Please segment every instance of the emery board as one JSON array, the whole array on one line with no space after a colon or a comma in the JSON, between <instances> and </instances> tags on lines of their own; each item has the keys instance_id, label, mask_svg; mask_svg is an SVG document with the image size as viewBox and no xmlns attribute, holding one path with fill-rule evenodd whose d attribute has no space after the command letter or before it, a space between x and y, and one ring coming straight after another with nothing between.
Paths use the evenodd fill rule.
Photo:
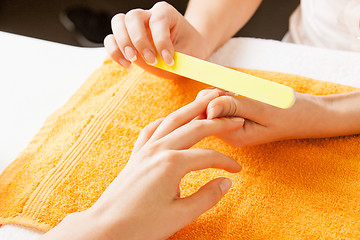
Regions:
<instances>
[{"instance_id":1,"label":"emery board","mask_svg":"<svg viewBox=\"0 0 360 240\"><path fill-rule=\"evenodd\" d=\"M231 92L271 105L284 109L291 107L295 100L295 91L290 87L264 79L257 77L209 62L184 54L175 51L174 56L174 66L168 66L158 55L155 67L204 83Z\"/></svg>"}]
</instances>

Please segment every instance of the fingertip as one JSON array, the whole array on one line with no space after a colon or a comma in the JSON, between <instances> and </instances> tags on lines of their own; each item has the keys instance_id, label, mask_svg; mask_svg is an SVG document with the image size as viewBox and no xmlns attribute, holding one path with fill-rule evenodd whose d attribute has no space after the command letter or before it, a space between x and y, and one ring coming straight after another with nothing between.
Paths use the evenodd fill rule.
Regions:
<instances>
[{"instance_id":1,"label":"fingertip","mask_svg":"<svg viewBox=\"0 0 360 240\"><path fill-rule=\"evenodd\" d=\"M124 49L124 52L127 59L131 62L135 62L137 59L137 54L136 50L135 50L131 47L130 46L126 46Z\"/></svg>"},{"instance_id":2,"label":"fingertip","mask_svg":"<svg viewBox=\"0 0 360 240\"><path fill-rule=\"evenodd\" d=\"M230 188L231 188L232 182L229 178L223 178L219 183L219 187L223 195L227 193Z\"/></svg>"},{"instance_id":3,"label":"fingertip","mask_svg":"<svg viewBox=\"0 0 360 240\"><path fill-rule=\"evenodd\" d=\"M231 173L236 173L241 171L242 170L242 166L233 158L229 156L226 155L230 161L229 164L226 169L224 167L224 171L225 170Z\"/></svg>"},{"instance_id":4,"label":"fingertip","mask_svg":"<svg viewBox=\"0 0 360 240\"><path fill-rule=\"evenodd\" d=\"M129 70L131 69L131 62L130 62L127 60L123 58L120 58L118 61L119 64Z\"/></svg>"},{"instance_id":5,"label":"fingertip","mask_svg":"<svg viewBox=\"0 0 360 240\"><path fill-rule=\"evenodd\" d=\"M169 50L165 49L164 48L161 52L161 56L165 63L169 66L173 66L174 64L174 60L172 55Z\"/></svg>"},{"instance_id":6,"label":"fingertip","mask_svg":"<svg viewBox=\"0 0 360 240\"><path fill-rule=\"evenodd\" d=\"M113 35L111 34L109 34L104 38L103 43L105 47L105 49L107 45L110 39L110 37L111 39Z\"/></svg>"},{"instance_id":7,"label":"fingertip","mask_svg":"<svg viewBox=\"0 0 360 240\"><path fill-rule=\"evenodd\" d=\"M213 89L215 90L211 91L204 96L205 98L211 101L216 98L220 96L221 96L220 91L216 90L218 89Z\"/></svg>"},{"instance_id":8,"label":"fingertip","mask_svg":"<svg viewBox=\"0 0 360 240\"><path fill-rule=\"evenodd\" d=\"M158 62L155 55L150 49L147 48L143 50L142 54L146 62L150 64L151 65L156 65Z\"/></svg>"},{"instance_id":9,"label":"fingertip","mask_svg":"<svg viewBox=\"0 0 360 240\"><path fill-rule=\"evenodd\" d=\"M233 173L237 173L241 171L242 171L242 167L239 163L234 160L236 163L234 168L232 172Z\"/></svg>"},{"instance_id":10,"label":"fingertip","mask_svg":"<svg viewBox=\"0 0 360 240\"><path fill-rule=\"evenodd\" d=\"M208 107L207 110L207 119L210 120L218 117L222 115L221 114L223 110L223 106L222 105L218 105L212 106L215 104L210 104L213 102L210 102Z\"/></svg>"}]
</instances>

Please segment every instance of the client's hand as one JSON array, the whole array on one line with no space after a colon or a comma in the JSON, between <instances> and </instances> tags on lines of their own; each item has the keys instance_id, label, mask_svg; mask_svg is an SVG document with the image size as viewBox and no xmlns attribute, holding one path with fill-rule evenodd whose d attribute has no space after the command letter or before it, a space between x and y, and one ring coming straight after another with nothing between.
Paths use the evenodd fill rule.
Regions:
<instances>
[{"instance_id":1,"label":"client's hand","mask_svg":"<svg viewBox=\"0 0 360 240\"><path fill-rule=\"evenodd\" d=\"M237 172L241 170L241 166L233 159L225 155L210 149L188 149L203 138L211 135L236 131L243 126L243 118L219 118L211 120L198 118L199 115L203 115L209 102L220 95L218 91L211 91L193 102L174 112L164 119L160 119L150 124L142 130L136 143L128 163L124 169L110 185L95 204L86 211L69 215L55 228L43 236L44 239L165 239L193 221L200 215L212 207L221 199L231 186L231 181L226 178L219 178L211 181L194 194L185 198L180 198L179 184L183 176L191 171L207 168L217 168L224 169L230 172Z\"/></svg>"},{"instance_id":2,"label":"client's hand","mask_svg":"<svg viewBox=\"0 0 360 240\"><path fill-rule=\"evenodd\" d=\"M227 117L241 117L245 119L243 128L230 132L222 132L216 136L235 146L242 146L260 144L275 141L288 139L311 138L327 137L359 133L359 125L355 119L359 119L359 110L356 104L359 100L359 92L353 93L323 96L319 96L296 93L296 100L293 106L287 109L282 109L259 102L245 97L237 97L233 95L221 96L211 101L207 108L207 119L213 119ZM216 90L207 89L199 93L199 96L203 95Z\"/></svg>"},{"instance_id":3,"label":"client's hand","mask_svg":"<svg viewBox=\"0 0 360 240\"><path fill-rule=\"evenodd\" d=\"M138 9L134 9L125 14L121 13L114 16L111 22L113 34L107 36L104 41L105 48L112 59L128 69L133 61L143 68L155 74L159 74L159 69L149 66L145 62L153 65L156 64L156 56L158 52L162 59L169 65L174 64L173 58L175 50L203 59L209 56L209 52L206 41L200 33L186 20L184 16L180 13L172 6L165 2L158 2L150 10Z\"/></svg>"}]
</instances>

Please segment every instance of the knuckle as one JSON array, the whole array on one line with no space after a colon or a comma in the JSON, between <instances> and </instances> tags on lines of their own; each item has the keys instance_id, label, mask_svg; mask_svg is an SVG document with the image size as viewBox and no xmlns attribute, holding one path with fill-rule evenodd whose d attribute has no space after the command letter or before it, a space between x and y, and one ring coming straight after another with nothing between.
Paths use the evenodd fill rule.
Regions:
<instances>
[{"instance_id":1,"label":"knuckle","mask_svg":"<svg viewBox=\"0 0 360 240\"><path fill-rule=\"evenodd\" d=\"M158 22L168 23L169 17L169 13L165 12L160 12L156 13L152 14L152 15L149 21L149 25L152 26L155 24L160 23Z\"/></svg>"},{"instance_id":2,"label":"knuckle","mask_svg":"<svg viewBox=\"0 0 360 240\"><path fill-rule=\"evenodd\" d=\"M154 164L155 165L165 171L167 171L175 169L179 162L180 158L180 153L174 150L170 150L166 151L162 151L159 153L158 153L155 161Z\"/></svg>"},{"instance_id":3,"label":"knuckle","mask_svg":"<svg viewBox=\"0 0 360 240\"><path fill-rule=\"evenodd\" d=\"M220 96L220 97L216 99L212 102L213 106L212 104L213 107L218 106L223 106L224 111L223 114L225 116L233 116L236 114L238 106L237 105L233 97L229 96Z\"/></svg>"},{"instance_id":4,"label":"knuckle","mask_svg":"<svg viewBox=\"0 0 360 240\"><path fill-rule=\"evenodd\" d=\"M141 130L139 134L139 136L143 136L146 137L150 135L150 124L146 126L142 129Z\"/></svg>"},{"instance_id":5,"label":"knuckle","mask_svg":"<svg viewBox=\"0 0 360 240\"><path fill-rule=\"evenodd\" d=\"M191 124L191 128L193 132L198 133L202 130L208 121L204 120L206 121L204 121L195 120L190 123Z\"/></svg>"},{"instance_id":6,"label":"knuckle","mask_svg":"<svg viewBox=\"0 0 360 240\"><path fill-rule=\"evenodd\" d=\"M236 105L238 105L234 97L227 96L227 100L229 101L229 107L230 105L229 111L229 115L233 116L236 115L236 114L238 110L238 106Z\"/></svg>"},{"instance_id":7,"label":"knuckle","mask_svg":"<svg viewBox=\"0 0 360 240\"><path fill-rule=\"evenodd\" d=\"M155 44L157 48L162 49L162 48L171 49L173 48L171 43L170 40L170 35L164 33L162 34L157 34L158 36L156 37L161 38L157 40Z\"/></svg>"},{"instance_id":8,"label":"knuckle","mask_svg":"<svg viewBox=\"0 0 360 240\"><path fill-rule=\"evenodd\" d=\"M177 123L181 122L181 116L177 115L177 114L174 113L176 112L170 114L166 117L165 121L168 122L173 123Z\"/></svg>"},{"instance_id":9,"label":"knuckle","mask_svg":"<svg viewBox=\"0 0 360 240\"><path fill-rule=\"evenodd\" d=\"M139 8L135 9L133 9L127 12L125 16L125 18L139 18L144 12L144 10Z\"/></svg>"},{"instance_id":10,"label":"knuckle","mask_svg":"<svg viewBox=\"0 0 360 240\"><path fill-rule=\"evenodd\" d=\"M145 47L146 46L148 41L147 38L144 37L139 35L134 35L136 36L132 36L131 40L134 46L136 46L137 49L141 49Z\"/></svg>"},{"instance_id":11,"label":"knuckle","mask_svg":"<svg viewBox=\"0 0 360 240\"><path fill-rule=\"evenodd\" d=\"M153 144L149 145L145 144L144 148L141 150L143 158L150 158L156 155L158 151L158 146L155 144Z\"/></svg>"},{"instance_id":12,"label":"knuckle","mask_svg":"<svg viewBox=\"0 0 360 240\"><path fill-rule=\"evenodd\" d=\"M120 21L122 21L125 15L126 14L121 13L117 13L119 14L114 15L111 20L111 24L112 26L119 22Z\"/></svg>"},{"instance_id":13,"label":"knuckle","mask_svg":"<svg viewBox=\"0 0 360 240\"><path fill-rule=\"evenodd\" d=\"M116 36L116 41L119 45L122 49L123 48L128 45L131 45L129 40L125 36L121 35L122 36Z\"/></svg>"},{"instance_id":14,"label":"knuckle","mask_svg":"<svg viewBox=\"0 0 360 240\"><path fill-rule=\"evenodd\" d=\"M155 3L153 7L153 9L166 10L167 10L172 7L171 6L171 5L165 1L160 1L156 3Z\"/></svg>"},{"instance_id":15,"label":"knuckle","mask_svg":"<svg viewBox=\"0 0 360 240\"><path fill-rule=\"evenodd\" d=\"M179 158L180 159L179 155L180 155L177 151L171 150L170 150L166 152L166 156L164 157L165 161L169 162L170 163L174 163L178 162Z\"/></svg>"}]
</instances>

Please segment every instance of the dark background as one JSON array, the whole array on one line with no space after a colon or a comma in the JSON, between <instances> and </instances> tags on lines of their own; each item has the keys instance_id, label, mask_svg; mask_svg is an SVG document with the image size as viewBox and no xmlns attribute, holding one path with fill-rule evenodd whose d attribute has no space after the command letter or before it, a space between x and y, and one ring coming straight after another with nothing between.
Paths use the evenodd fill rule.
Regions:
<instances>
[{"instance_id":1,"label":"dark background","mask_svg":"<svg viewBox=\"0 0 360 240\"><path fill-rule=\"evenodd\" d=\"M0 0L0 31L8 32L73 45L80 46L73 33L69 31L63 26L59 20L60 13L65 11L67 8L77 6L86 6L96 11L107 11L111 16L119 12L126 12L134 8L151 8L156 1L152 0L103 0L103 1L89 0ZM301 0L263 0L263 2L253 17L243 29L235 35L240 36L274 39L280 40L287 31L289 17ZM176 0L174 1L167 1L184 14L187 4L187 0Z\"/></svg>"}]
</instances>

